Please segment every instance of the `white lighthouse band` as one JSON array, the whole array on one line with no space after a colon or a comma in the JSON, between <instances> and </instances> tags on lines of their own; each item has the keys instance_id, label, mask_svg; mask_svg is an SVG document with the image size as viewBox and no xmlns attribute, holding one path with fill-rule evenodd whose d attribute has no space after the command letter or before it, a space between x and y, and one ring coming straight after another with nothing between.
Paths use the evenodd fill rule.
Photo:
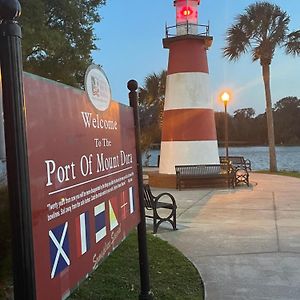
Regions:
<instances>
[{"instance_id":1,"label":"white lighthouse band","mask_svg":"<svg viewBox=\"0 0 300 300\"><path fill-rule=\"evenodd\" d=\"M85 77L85 89L87 93L89 99L95 108L101 111L105 111L109 107L111 100L111 89L107 77L105 73L100 66L94 64L89 66L86 72Z\"/></svg>"}]
</instances>

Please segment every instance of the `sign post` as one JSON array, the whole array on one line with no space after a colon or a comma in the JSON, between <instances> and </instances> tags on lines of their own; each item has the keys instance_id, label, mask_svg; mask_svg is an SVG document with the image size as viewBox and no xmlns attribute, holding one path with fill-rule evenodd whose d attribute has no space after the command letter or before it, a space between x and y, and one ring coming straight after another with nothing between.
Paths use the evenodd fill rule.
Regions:
<instances>
[{"instance_id":1,"label":"sign post","mask_svg":"<svg viewBox=\"0 0 300 300\"><path fill-rule=\"evenodd\" d=\"M3 95L3 106L5 125L5 132L7 163L7 171L11 216L13 252L14 286L14 296L16 300L26 299L31 300L35 299L35 286L32 233L31 213L28 168L25 126L25 110L23 90L22 58L21 47L21 30L15 19L20 16L21 10L20 3L16 0L1 0L0 5L0 55Z\"/></svg>"},{"instance_id":2,"label":"sign post","mask_svg":"<svg viewBox=\"0 0 300 300\"><path fill-rule=\"evenodd\" d=\"M0 164L6 160L5 147L4 130L3 109L2 98L2 91L1 76L1 72L0 74ZM0 170L0 175L1 173L1 168Z\"/></svg>"},{"instance_id":3,"label":"sign post","mask_svg":"<svg viewBox=\"0 0 300 300\"><path fill-rule=\"evenodd\" d=\"M147 247L146 232L145 213L144 209L143 192L142 164L141 158L140 143L140 130L138 110L137 103L137 93L138 83L134 80L130 80L127 84L128 89L130 90L129 97L130 105L133 109L134 115L135 135L136 145L137 165L138 175L139 193L140 205L140 214L141 220L138 226L138 236L139 254L140 272L141 292L139 298L141 300L149 300L153 299L152 295L150 292L149 269Z\"/></svg>"}]
</instances>

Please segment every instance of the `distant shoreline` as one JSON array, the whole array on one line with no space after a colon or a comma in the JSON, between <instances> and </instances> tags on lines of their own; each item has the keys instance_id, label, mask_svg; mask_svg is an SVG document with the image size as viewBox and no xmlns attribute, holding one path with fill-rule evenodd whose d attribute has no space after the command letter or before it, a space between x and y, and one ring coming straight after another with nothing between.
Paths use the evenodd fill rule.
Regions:
<instances>
[{"instance_id":1,"label":"distant shoreline","mask_svg":"<svg viewBox=\"0 0 300 300\"><path fill-rule=\"evenodd\" d=\"M268 147L268 144L253 144L245 142L229 142L229 147ZM279 147L294 147L292 146L299 147L300 145L300 144L277 144L274 146ZM158 143L156 144L152 144L148 149L148 151L155 150L160 150L160 144ZM225 143L221 142L219 142L218 145L219 148L221 148L225 147Z\"/></svg>"},{"instance_id":2,"label":"distant shoreline","mask_svg":"<svg viewBox=\"0 0 300 300\"><path fill-rule=\"evenodd\" d=\"M230 143L229 141L229 147L268 147L268 144L257 144L241 143ZM277 144L274 146L279 147L293 147L291 146L299 147L300 145L300 144ZM224 143L218 143L218 147L225 147Z\"/></svg>"}]
</instances>

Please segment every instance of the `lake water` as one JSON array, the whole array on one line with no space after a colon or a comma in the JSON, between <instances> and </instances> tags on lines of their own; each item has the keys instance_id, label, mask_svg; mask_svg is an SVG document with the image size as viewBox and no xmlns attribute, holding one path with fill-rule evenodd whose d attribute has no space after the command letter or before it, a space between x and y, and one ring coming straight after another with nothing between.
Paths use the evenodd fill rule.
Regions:
<instances>
[{"instance_id":1,"label":"lake water","mask_svg":"<svg viewBox=\"0 0 300 300\"><path fill-rule=\"evenodd\" d=\"M269 169L269 152L268 147L254 146L256 147L230 147L228 153L232 156L243 156L251 161L253 170L264 170ZM300 146L277 146L276 149L277 160L277 164L278 170L299 171L300 173ZM151 156L149 160L149 166L155 166L157 163L157 159L159 154L159 150L153 150L150 152ZM225 155L225 148L219 148L219 156ZM143 155L143 162L147 161L145 155Z\"/></svg>"},{"instance_id":2,"label":"lake water","mask_svg":"<svg viewBox=\"0 0 300 300\"><path fill-rule=\"evenodd\" d=\"M269 156L268 147L229 147L229 155L236 156L243 156L251 161L253 170L264 170L269 169ZM277 162L278 170L299 171L300 173L300 146L276 146ZM152 150L150 153L151 155L149 159L149 166L156 166L158 157L160 150ZM4 183L6 179L6 169L5 163L0 160L0 185ZM219 148L219 155L225 155L225 148ZM143 156L143 160L144 166L146 160L145 153Z\"/></svg>"}]
</instances>

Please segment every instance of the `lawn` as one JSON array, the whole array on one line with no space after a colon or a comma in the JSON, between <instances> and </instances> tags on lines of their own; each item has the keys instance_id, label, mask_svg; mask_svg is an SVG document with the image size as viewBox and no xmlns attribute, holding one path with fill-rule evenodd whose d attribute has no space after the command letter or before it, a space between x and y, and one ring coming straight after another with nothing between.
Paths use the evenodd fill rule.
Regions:
<instances>
[{"instance_id":1,"label":"lawn","mask_svg":"<svg viewBox=\"0 0 300 300\"><path fill-rule=\"evenodd\" d=\"M300 172L294 171L285 171L283 170L275 172L271 172L267 170L259 170L261 171L256 171L256 173L260 173L276 175L280 175L293 177L300 178Z\"/></svg>"},{"instance_id":2,"label":"lawn","mask_svg":"<svg viewBox=\"0 0 300 300\"><path fill-rule=\"evenodd\" d=\"M116 299L137 300L140 291L137 240L137 235L135 230L99 267L68 299L85 300ZM150 279L151 289L155 299L175 300L180 299L191 300L204 299L204 291L202 282L198 272L192 264L176 249L167 243L148 233L148 245L150 272Z\"/></svg>"}]
</instances>

